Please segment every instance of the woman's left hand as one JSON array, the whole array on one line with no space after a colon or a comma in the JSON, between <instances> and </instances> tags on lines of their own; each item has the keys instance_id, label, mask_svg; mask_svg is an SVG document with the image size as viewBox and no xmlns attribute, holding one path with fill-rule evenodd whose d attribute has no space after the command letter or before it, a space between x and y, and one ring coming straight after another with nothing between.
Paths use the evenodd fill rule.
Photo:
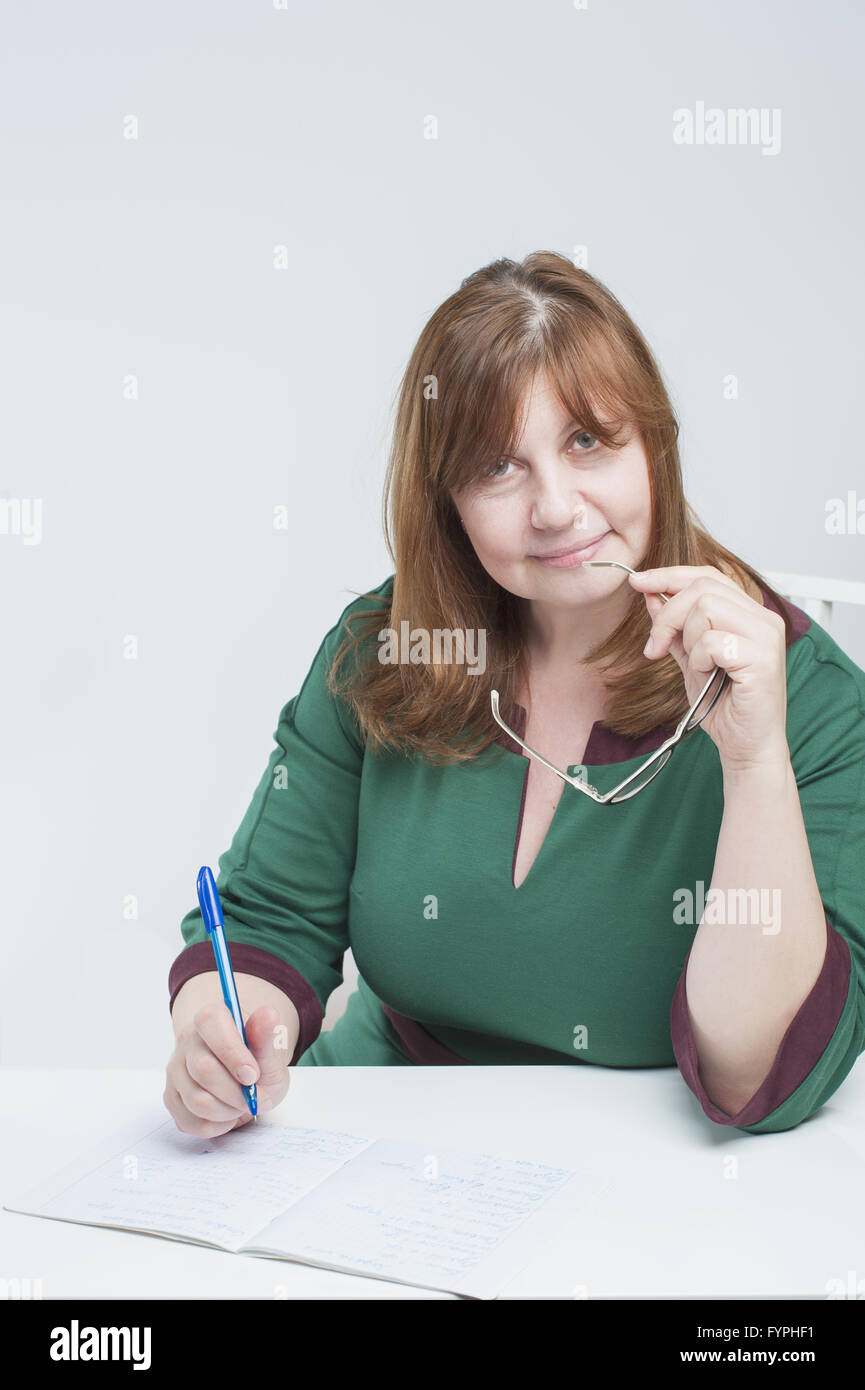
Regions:
<instances>
[{"instance_id":1,"label":"woman's left hand","mask_svg":"<svg viewBox=\"0 0 865 1390\"><path fill-rule=\"evenodd\" d=\"M790 758L786 735L786 654L784 621L779 615L754 600L733 580L715 567L675 566L646 570L627 577L632 587L643 592L653 621L650 650L645 653L653 661L670 651L681 668L689 702L695 701L716 665L730 675L726 689L700 726L717 746L724 772L785 765ZM666 604L656 596L659 591L672 596Z\"/></svg>"}]
</instances>

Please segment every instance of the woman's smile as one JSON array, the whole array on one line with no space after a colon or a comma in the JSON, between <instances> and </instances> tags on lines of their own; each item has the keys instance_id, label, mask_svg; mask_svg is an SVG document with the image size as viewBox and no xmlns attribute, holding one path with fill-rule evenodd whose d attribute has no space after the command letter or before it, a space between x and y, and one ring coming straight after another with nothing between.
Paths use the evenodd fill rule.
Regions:
<instances>
[{"instance_id":1,"label":"woman's smile","mask_svg":"<svg viewBox=\"0 0 865 1390\"><path fill-rule=\"evenodd\" d=\"M611 533L609 529L587 545L578 546L561 553L549 555L532 555L531 557L548 567L561 568L573 568L580 564L585 559L592 558L599 549L604 541Z\"/></svg>"}]
</instances>

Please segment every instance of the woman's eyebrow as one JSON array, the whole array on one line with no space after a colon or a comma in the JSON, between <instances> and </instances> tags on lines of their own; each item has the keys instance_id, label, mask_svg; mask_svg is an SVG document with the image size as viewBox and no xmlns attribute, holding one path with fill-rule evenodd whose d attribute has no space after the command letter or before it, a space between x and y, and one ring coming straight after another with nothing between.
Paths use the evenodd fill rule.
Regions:
<instances>
[{"instance_id":1,"label":"woman's eyebrow","mask_svg":"<svg viewBox=\"0 0 865 1390\"><path fill-rule=\"evenodd\" d=\"M570 432L574 427L579 425L579 422L574 418L570 418L561 430L559 436L560 439ZM509 456L519 461L518 456L515 451L509 454Z\"/></svg>"}]
</instances>

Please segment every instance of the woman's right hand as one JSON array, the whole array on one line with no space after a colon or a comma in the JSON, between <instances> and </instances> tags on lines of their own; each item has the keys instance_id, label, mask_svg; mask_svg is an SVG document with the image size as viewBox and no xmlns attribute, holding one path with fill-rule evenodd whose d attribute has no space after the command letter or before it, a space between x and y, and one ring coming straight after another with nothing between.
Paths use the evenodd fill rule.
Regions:
<instances>
[{"instance_id":1,"label":"woman's right hand","mask_svg":"<svg viewBox=\"0 0 865 1390\"><path fill-rule=\"evenodd\" d=\"M247 1045L243 1041L229 1010L221 998L212 997L212 975L208 982L199 976L188 981L178 993L173 1011L176 1045L167 1065L164 1103L180 1131L210 1139L253 1120L241 1087L256 1082L259 1113L277 1106L288 1090L290 1077L288 1058L292 1053L276 1044L285 1033L276 1026L282 1021L279 1009L268 1003L260 1003L248 1014L240 997ZM197 981L201 982L184 1000L183 995Z\"/></svg>"}]
</instances>

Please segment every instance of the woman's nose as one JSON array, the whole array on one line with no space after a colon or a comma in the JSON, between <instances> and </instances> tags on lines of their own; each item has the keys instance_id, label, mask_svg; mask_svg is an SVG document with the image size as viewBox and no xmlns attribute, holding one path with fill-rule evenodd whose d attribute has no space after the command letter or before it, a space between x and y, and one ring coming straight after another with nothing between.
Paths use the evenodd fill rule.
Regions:
<instances>
[{"instance_id":1,"label":"woman's nose","mask_svg":"<svg viewBox=\"0 0 865 1390\"><path fill-rule=\"evenodd\" d=\"M587 510L580 492L575 491L572 478L569 485L553 482L540 486L532 502L531 520L534 527L539 530L552 530L564 528L573 524L578 527L586 525Z\"/></svg>"}]
</instances>

